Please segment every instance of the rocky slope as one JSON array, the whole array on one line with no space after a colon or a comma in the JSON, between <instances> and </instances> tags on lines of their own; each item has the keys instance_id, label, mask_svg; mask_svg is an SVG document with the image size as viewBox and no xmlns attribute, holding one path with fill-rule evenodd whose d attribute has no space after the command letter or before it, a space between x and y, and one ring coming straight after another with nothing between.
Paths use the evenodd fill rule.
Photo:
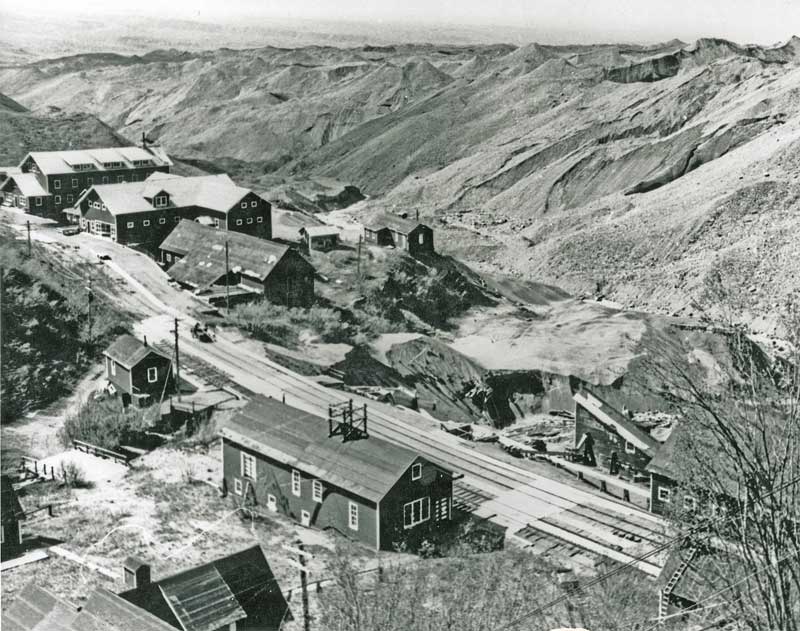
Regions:
<instances>
[{"instance_id":1,"label":"rocky slope","mask_svg":"<svg viewBox=\"0 0 800 631\"><path fill-rule=\"evenodd\" d=\"M90 111L130 138L144 131L160 139L176 156L236 165L245 183L279 191L299 191L297 183L329 178L356 187L369 197L352 208L359 217L381 208L416 208L437 225L439 247L476 264L556 284L576 293L600 291L627 306L697 315L705 278L714 272L732 270L745 279L743 309L750 317L769 314L791 288L800 286L800 157L800 38L773 47L745 46L706 38L690 45L675 41L656 46L389 46L385 47L222 50L207 52L158 51L139 56L91 54L0 68L0 79L11 96L36 112L53 105L72 111Z\"/></svg>"}]
</instances>

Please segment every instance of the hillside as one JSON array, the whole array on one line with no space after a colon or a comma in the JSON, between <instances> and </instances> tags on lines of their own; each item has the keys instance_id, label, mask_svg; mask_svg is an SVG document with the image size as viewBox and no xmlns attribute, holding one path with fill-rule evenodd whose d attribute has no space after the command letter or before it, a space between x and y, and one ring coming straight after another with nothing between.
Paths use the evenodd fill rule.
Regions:
<instances>
[{"instance_id":1,"label":"hillside","mask_svg":"<svg viewBox=\"0 0 800 631\"><path fill-rule=\"evenodd\" d=\"M484 267L557 285L575 294L600 292L624 305L654 311L694 316L708 274L729 269L745 280L746 314L752 317L769 313L791 288L800 285L800 175L800 38L773 47L747 46L708 38L689 45L675 40L658 46L452 46L406 45L344 49L318 46L295 49L267 48L197 52L161 51L135 56L97 53L0 68L0 78L12 97L37 113L50 106L93 113L130 138L144 131L161 140L175 156L233 165L242 182L304 206L302 191L329 177L368 196L350 208L360 217L381 208L417 207L438 229L437 243L445 252Z\"/></svg>"}]
</instances>

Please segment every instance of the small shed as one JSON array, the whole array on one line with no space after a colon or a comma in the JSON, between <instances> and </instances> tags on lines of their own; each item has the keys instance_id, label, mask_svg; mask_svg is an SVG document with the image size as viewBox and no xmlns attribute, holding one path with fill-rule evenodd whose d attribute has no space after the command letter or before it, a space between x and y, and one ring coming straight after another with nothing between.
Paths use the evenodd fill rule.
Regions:
<instances>
[{"instance_id":1,"label":"small shed","mask_svg":"<svg viewBox=\"0 0 800 631\"><path fill-rule=\"evenodd\" d=\"M171 357L162 351L148 344L146 338L141 341L128 333L116 339L104 352L107 378L114 390L122 394L124 403L134 402L140 405L147 405L161 400L174 391L174 382Z\"/></svg>"},{"instance_id":2,"label":"small shed","mask_svg":"<svg viewBox=\"0 0 800 631\"><path fill-rule=\"evenodd\" d=\"M435 251L433 229L428 225L420 221L418 212L414 219L410 218L407 213L396 214L390 213L378 213L368 219L365 223L365 243L388 247L393 247L404 250L413 256L431 254Z\"/></svg>"},{"instance_id":3,"label":"small shed","mask_svg":"<svg viewBox=\"0 0 800 631\"><path fill-rule=\"evenodd\" d=\"M314 226L302 227L299 231L301 238L301 242L306 252L310 252L311 250L328 251L337 248L340 242L340 229L334 226Z\"/></svg>"},{"instance_id":4,"label":"small shed","mask_svg":"<svg viewBox=\"0 0 800 631\"><path fill-rule=\"evenodd\" d=\"M22 550L22 535L20 525L20 521L25 519L25 514L19 502L17 495L10 478L3 474L0 478L0 518L1 522L0 531L0 557L4 561L20 554Z\"/></svg>"}]
</instances>

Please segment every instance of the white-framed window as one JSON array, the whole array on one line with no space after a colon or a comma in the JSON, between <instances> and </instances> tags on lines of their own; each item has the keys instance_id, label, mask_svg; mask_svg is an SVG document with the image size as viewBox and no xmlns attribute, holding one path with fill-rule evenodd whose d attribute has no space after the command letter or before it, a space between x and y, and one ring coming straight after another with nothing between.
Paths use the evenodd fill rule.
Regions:
<instances>
[{"instance_id":1,"label":"white-framed window","mask_svg":"<svg viewBox=\"0 0 800 631\"><path fill-rule=\"evenodd\" d=\"M448 520L450 516L450 497L443 497L435 501L434 514L435 520L439 521Z\"/></svg>"},{"instance_id":2,"label":"white-framed window","mask_svg":"<svg viewBox=\"0 0 800 631\"><path fill-rule=\"evenodd\" d=\"M180 219L180 217L176 215L176 216L173 217L174 221L175 224L179 223Z\"/></svg>"},{"instance_id":3,"label":"white-framed window","mask_svg":"<svg viewBox=\"0 0 800 631\"><path fill-rule=\"evenodd\" d=\"M116 363L115 361L110 359L109 361L110 365L110 373L112 376L116 376Z\"/></svg>"},{"instance_id":4,"label":"white-framed window","mask_svg":"<svg viewBox=\"0 0 800 631\"><path fill-rule=\"evenodd\" d=\"M323 502L323 488L321 480L313 480L312 485L312 499L316 502Z\"/></svg>"},{"instance_id":5,"label":"white-framed window","mask_svg":"<svg viewBox=\"0 0 800 631\"><path fill-rule=\"evenodd\" d=\"M358 530L359 524L359 516L358 505L354 502L350 501L348 511L348 524L350 529L354 530Z\"/></svg>"},{"instance_id":6,"label":"white-framed window","mask_svg":"<svg viewBox=\"0 0 800 631\"><path fill-rule=\"evenodd\" d=\"M215 228L219 228L220 226L220 221L218 217L214 217L213 220L213 224Z\"/></svg>"},{"instance_id":7,"label":"white-framed window","mask_svg":"<svg viewBox=\"0 0 800 631\"><path fill-rule=\"evenodd\" d=\"M241 495L243 491L242 480L239 478L234 478L234 493L238 495Z\"/></svg>"},{"instance_id":8,"label":"white-framed window","mask_svg":"<svg viewBox=\"0 0 800 631\"><path fill-rule=\"evenodd\" d=\"M166 223L166 218L162 217L160 217L158 221L159 224L162 225Z\"/></svg>"},{"instance_id":9,"label":"white-framed window","mask_svg":"<svg viewBox=\"0 0 800 631\"><path fill-rule=\"evenodd\" d=\"M245 201L241 202L241 207L242 209L246 209L247 207L247 203L248 202Z\"/></svg>"},{"instance_id":10,"label":"white-framed window","mask_svg":"<svg viewBox=\"0 0 800 631\"><path fill-rule=\"evenodd\" d=\"M168 201L168 197L165 195L159 195L155 197L154 202L156 207L163 207L167 206Z\"/></svg>"},{"instance_id":11,"label":"white-framed window","mask_svg":"<svg viewBox=\"0 0 800 631\"><path fill-rule=\"evenodd\" d=\"M624 447L626 455L627 454L634 454L636 453L636 449L634 444L626 440L625 443Z\"/></svg>"},{"instance_id":12,"label":"white-framed window","mask_svg":"<svg viewBox=\"0 0 800 631\"><path fill-rule=\"evenodd\" d=\"M269 494L268 493L267 500L267 506L269 510L273 512L277 511L277 501L275 495Z\"/></svg>"},{"instance_id":13,"label":"white-framed window","mask_svg":"<svg viewBox=\"0 0 800 631\"><path fill-rule=\"evenodd\" d=\"M134 222L130 221L131 222L127 222L126 227L130 229L130 228L134 228Z\"/></svg>"},{"instance_id":14,"label":"white-framed window","mask_svg":"<svg viewBox=\"0 0 800 631\"><path fill-rule=\"evenodd\" d=\"M302 510L301 513L301 524L306 527L310 526L311 522L311 517L310 512L306 510Z\"/></svg>"},{"instance_id":15,"label":"white-framed window","mask_svg":"<svg viewBox=\"0 0 800 631\"><path fill-rule=\"evenodd\" d=\"M93 178L91 177L87 177L87 187L91 187L93 184Z\"/></svg>"},{"instance_id":16,"label":"white-framed window","mask_svg":"<svg viewBox=\"0 0 800 631\"><path fill-rule=\"evenodd\" d=\"M118 176L117 177L117 181L118 183L122 183L125 181L124 176L120 175Z\"/></svg>"},{"instance_id":17,"label":"white-framed window","mask_svg":"<svg viewBox=\"0 0 800 631\"><path fill-rule=\"evenodd\" d=\"M35 202L37 207L42 205L43 202L42 197L36 197L36 202Z\"/></svg>"},{"instance_id":18,"label":"white-framed window","mask_svg":"<svg viewBox=\"0 0 800 631\"><path fill-rule=\"evenodd\" d=\"M658 488L657 496L658 500L666 503L670 502L671 493L671 489L663 487Z\"/></svg>"},{"instance_id":19,"label":"white-framed window","mask_svg":"<svg viewBox=\"0 0 800 631\"><path fill-rule=\"evenodd\" d=\"M69 203L73 203L74 199L72 194L67 194L66 197L66 202Z\"/></svg>"},{"instance_id":20,"label":"white-framed window","mask_svg":"<svg viewBox=\"0 0 800 631\"><path fill-rule=\"evenodd\" d=\"M418 243L420 244L424 244L424 234L422 233L421 232L418 236Z\"/></svg>"},{"instance_id":21,"label":"white-framed window","mask_svg":"<svg viewBox=\"0 0 800 631\"><path fill-rule=\"evenodd\" d=\"M422 463L416 463L412 465L411 472L411 477L412 481L421 479L422 475Z\"/></svg>"},{"instance_id":22,"label":"white-framed window","mask_svg":"<svg viewBox=\"0 0 800 631\"><path fill-rule=\"evenodd\" d=\"M103 176L102 179L102 184L108 184L109 180L108 176Z\"/></svg>"},{"instance_id":23,"label":"white-framed window","mask_svg":"<svg viewBox=\"0 0 800 631\"><path fill-rule=\"evenodd\" d=\"M72 178L71 181L72 188L78 188L79 184L78 182L78 178Z\"/></svg>"},{"instance_id":24,"label":"white-framed window","mask_svg":"<svg viewBox=\"0 0 800 631\"><path fill-rule=\"evenodd\" d=\"M254 200L252 200L250 205L252 208L256 208L258 204L258 202Z\"/></svg>"},{"instance_id":25,"label":"white-framed window","mask_svg":"<svg viewBox=\"0 0 800 631\"><path fill-rule=\"evenodd\" d=\"M61 189L61 181L59 180L54 180L54 188L57 189Z\"/></svg>"},{"instance_id":26,"label":"white-framed window","mask_svg":"<svg viewBox=\"0 0 800 631\"><path fill-rule=\"evenodd\" d=\"M253 219L254 218L250 217L248 218L247 219L247 224L251 224L253 223Z\"/></svg>"},{"instance_id":27,"label":"white-framed window","mask_svg":"<svg viewBox=\"0 0 800 631\"><path fill-rule=\"evenodd\" d=\"M150 220L143 220L143 226L146 226L144 227L150 226Z\"/></svg>"},{"instance_id":28,"label":"white-framed window","mask_svg":"<svg viewBox=\"0 0 800 631\"><path fill-rule=\"evenodd\" d=\"M257 223L263 223L263 218L262 216L258 216L257 219Z\"/></svg>"},{"instance_id":29,"label":"white-framed window","mask_svg":"<svg viewBox=\"0 0 800 631\"><path fill-rule=\"evenodd\" d=\"M151 367L147 369L147 379L149 383L155 383L158 378L158 371L157 367Z\"/></svg>"},{"instance_id":30,"label":"white-framed window","mask_svg":"<svg viewBox=\"0 0 800 631\"><path fill-rule=\"evenodd\" d=\"M256 460L254 455L241 452L241 460L240 465L242 477L246 477L252 479L256 479Z\"/></svg>"},{"instance_id":31,"label":"white-framed window","mask_svg":"<svg viewBox=\"0 0 800 631\"><path fill-rule=\"evenodd\" d=\"M61 204L61 196L59 195L55 195L54 199L54 203L58 205L59 204Z\"/></svg>"},{"instance_id":32,"label":"white-framed window","mask_svg":"<svg viewBox=\"0 0 800 631\"><path fill-rule=\"evenodd\" d=\"M426 521L430 518L430 497L424 497L405 504L403 512L404 518L404 528L408 529Z\"/></svg>"},{"instance_id":33,"label":"white-framed window","mask_svg":"<svg viewBox=\"0 0 800 631\"><path fill-rule=\"evenodd\" d=\"M239 226L243 225L242 224L242 219L237 219L236 221L236 225Z\"/></svg>"},{"instance_id":34,"label":"white-framed window","mask_svg":"<svg viewBox=\"0 0 800 631\"><path fill-rule=\"evenodd\" d=\"M688 495L684 496L683 506L684 510L691 511L696 510L697 502L696 498Z\"/></svg>"},{"instance_id":35,"label":"white-framed window","mask_svg":"<svg viewBox=\"0 0 800 631\"><path fill-rule=\"evenodd\" d=\"M301 495L301 479L300 472L296 470L292 470L291 479L291 486L292 494L298 497L302 496Z\"/></svg>"}]
</instances>

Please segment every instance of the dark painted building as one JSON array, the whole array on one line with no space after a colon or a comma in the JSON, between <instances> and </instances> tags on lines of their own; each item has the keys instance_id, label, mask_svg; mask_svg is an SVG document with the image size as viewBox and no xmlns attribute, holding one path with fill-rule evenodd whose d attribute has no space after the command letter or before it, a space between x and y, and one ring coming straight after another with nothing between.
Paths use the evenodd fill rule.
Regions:
<instances>
[{"instance_id":1,"label":"dark painted building","mask_svg":"<svg viewBox=\"0 0 800 631\"><path fill-rule=\"evenodd\" d=\"M256 397L221 429L225 487L238 502L264 512L280 512L309 527L330 528L376 549L390 550L403 543L413 547L438 527L451 519L453 475L450 471L407 449L365 434L345 441L341 435L331 435L328 421L271 399Z\"/></svg>"},{"instance_id":2,"label":"dark painted building","mask_svg":"<svg viewBox=\"0 0 800 631\"><path fill-rule=\"evenodd\" d=\"M405 214L378 213L365 222L365 242L372 245L389 246L404 250L413 256L434 253L433 229L427 225L420 222L417 212L416 219L411 219Z\"/></svg>"},{"instance_id":3,"label":"dark painted building","mask_svg":"<svg viewBox=\"0 0 800 631\"><path fill-rule=\"evenodd\" d=\"M96 185L142 181L155 172L168 172L173 163L159 146L147 145L143 148L135 146L111 148L42 152L31 152L22 161L19 167L23 173L32 174L37 180L40 186L52 196L48 210L52 218L64 220L63 211L73 206L85 191Z\"/></svg>"},{"instance_id":4,"label":"dark painted building","mask_svg":"<svg viewBox=\"0 0 800 631\"><path fill-rule=\"evenodd\" d=\"M184 220L179 223L159 247L159 259L173 279L213 304L223 304L228 296L235 302L264 298L272 303L295 307L310 307L314 301L314 268L300 253L293 249L275 242L235 232L225 232L191 221Z\"/></svg>"},{"instance_id":5,"label":"dark painted building","mask_svg":"<svg viewBox=\"0 0 800 631\"><path fill-rule=\"evenodd\" d=\"M250 190L237 186L226 174L192 177L182 177L169 174L155 174L143 182L94 186L85 192L77 202L75 208L67 213L71 220L79 223L84 230L129 245L140 245L153 251L167 236L182 219L192 220L222 231L233 231L265 239L271 238L271 204Z\"/></svg>"},{"instance_id":6,"label":"dark painted building","mask_svg":"<svg viewBox=\"0 0 800 631\"><path fill-rule=\"evenodd\" d=\"M278 631L284 621L292 619L288 604L260 546L256 546L158 580L152 580L150 566L134 558L127 559L122 570L127 591L118 594L121 599L165 622L172 627L186 631Z\"/></svg>"},{"instance_id":7,"label":"dark painted building","mask_svg":"<svg viewBox=\"0 0 800 631\"><path fill-rule=\"evenodd\" d=\"M22 550L22 536L20 521L25 519L25 514L20 504L10 478L3 474L0 478L0 527L0 555L3 561L19 555Z\"/></svg>"},{"instance_id":8,"label":"dark painted building","mask_svg":"<svg viewBox=\"0 0 800 631\"><path fill-rule=\"evenodd\" d=\"M340 229L334 226L317 226L302 227L299 231L304 251L310 253L311 250L328 251L334 249L339 246L340 238Z\"/></svg>"},{"instance_id":9,"label":"dark painted building","mask_svg":"<svg viewBox=\"0 0 800 631\"><path fill-rule=\"evenodd\" d=\"M119 337L104 353L105 359L106 377L127 404L131 401L141 405L159 402L174 391L174 380L172 372L172 360L170 356L131 335L126 334Z\"/></svg>"},{"instance_id":10,"label":"dark painted building","mask_svg":"<svg viewBox=\"0 0 800 631\"><path fill-rule=\"evenodd\" d=\"M51 215L52 197L41 185L34 174L10 174L0 185L0 196L4 206L16 208L28 213L46 217Z\"/></svg>"},{"instance_id":11,"label":"dark painted building","mask_svg":"<svg viewBox=\"0 0 800 631\"><path fill-rule=\"evenodd\" d=\"M585 388L574 393L575 409L575 446L579 453L583 455L585 463L610 470L625 469L631 474L644 474L660 445L650 434L640 428L628 417Z\"/></svg>"}]
</instances>

